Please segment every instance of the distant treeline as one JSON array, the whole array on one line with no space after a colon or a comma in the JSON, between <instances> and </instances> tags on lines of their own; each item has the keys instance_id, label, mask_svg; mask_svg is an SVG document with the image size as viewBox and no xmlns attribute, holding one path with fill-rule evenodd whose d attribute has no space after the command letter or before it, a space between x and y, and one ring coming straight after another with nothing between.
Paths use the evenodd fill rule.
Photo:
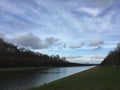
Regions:
<instances>
[{"instance_id":1,"label":"distant treeline","mask_svg":"<svg viewBox=\"0 0 120 90\"><path fill-rule=\"evenodd\" d=\"M112 67L120 66L120 42L117 46L117 48L113 51L111 51L108 55L103 61L101 64L101 65L106 66L114 66Z\"/></svg>"},{"instance_id":2,"label":"distant treeline","mask_svg":"<svg viewBox=\"0 0 120 90\"><path fill-rule=\"evenodd\" d=\"M24 67L39 66L76 66L81 65L83 64L71 63L67 61L66 60L64 57L62 58L61 59L59 55L54 56L50 56L43 54L34 52L30 50L28 50L24 48L19 48L16 46L10 43L5 42L4 40L0 38L0 67L22 67L20 66Z\"/></svg>"}]
</instances>

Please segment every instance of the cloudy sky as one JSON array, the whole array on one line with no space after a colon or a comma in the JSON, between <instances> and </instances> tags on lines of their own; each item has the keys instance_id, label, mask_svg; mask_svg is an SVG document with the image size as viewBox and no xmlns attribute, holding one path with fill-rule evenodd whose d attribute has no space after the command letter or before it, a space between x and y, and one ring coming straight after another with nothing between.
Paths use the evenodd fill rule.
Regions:
<instances>
[{"instance_id":1,"label":"cloudy sky","mask_svg":"<svg viewBox=\"0 0 120 90\"><path fill-rule=\"evenodd\" d=\"M58 54L61 56L66 56L68 60L76 62L89 63L98 63L102 61L104 57L108 54L108 52L114 49L119 41L120 35L120 0L0 0L0 38L2 38L18 46L28 48L32 50L50 55L54 55Z\"/></svg>"}]
</instances>

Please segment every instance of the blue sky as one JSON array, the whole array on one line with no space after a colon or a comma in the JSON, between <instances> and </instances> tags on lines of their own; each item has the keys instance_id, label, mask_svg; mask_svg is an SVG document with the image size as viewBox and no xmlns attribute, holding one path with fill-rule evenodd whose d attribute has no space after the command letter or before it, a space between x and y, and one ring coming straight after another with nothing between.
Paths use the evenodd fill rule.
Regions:
<instances>
[{"instance_id":1,"label":"blue sky","mask_svg":"<svg viewBox=\"0 0 120 90\"><path fill-rule=\"evenodd\" d=\"M104 57L108 54L108 52L114 49L119 42L120 34L120 1L118 0L0 0L0 37L8 41L21 47L23 47L31 49L38 52L44 53L50 55L54 55L58 54L61 56L65 56L69 60L74 62L91 63L98 63L102 61Z\"/></svg>"}]
</instances>

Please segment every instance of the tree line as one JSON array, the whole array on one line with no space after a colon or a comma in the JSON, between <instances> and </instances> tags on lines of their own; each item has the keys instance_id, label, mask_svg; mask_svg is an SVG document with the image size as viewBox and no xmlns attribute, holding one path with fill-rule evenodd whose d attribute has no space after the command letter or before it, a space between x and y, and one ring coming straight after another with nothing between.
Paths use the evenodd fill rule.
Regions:
<instances>
[{"instance_id":1,"label":"tree line","mask_svg":"<svg viewBox=\"0 0 120 90\"><path fill-rule=\"evenodd\" d=\"M18 46L16 46L10 43L6 42L2 39L0 37L0 67L24 67L39 66L74 66L83 65L81 64L73 63L69 62L64 58L66 57L60 58L60 56L59 55L53 56L49 56L45 54L37 53L39 52L34 52L30 50L28 50L24 48L18 48Z\"/></svg>"},{"instance_id":2,"label":"tree line","mask_svg":"<svg viewBox=\"0 0 120 90\"><path fill-rule=\"evenodd\" d=\"M116 50L110 52L106 58L105 58L101 64L101 65L106 66L114 66L112 67L120 66L120 43L116 46L118 47L114 49Z\"/></svg>"}]
</instances>

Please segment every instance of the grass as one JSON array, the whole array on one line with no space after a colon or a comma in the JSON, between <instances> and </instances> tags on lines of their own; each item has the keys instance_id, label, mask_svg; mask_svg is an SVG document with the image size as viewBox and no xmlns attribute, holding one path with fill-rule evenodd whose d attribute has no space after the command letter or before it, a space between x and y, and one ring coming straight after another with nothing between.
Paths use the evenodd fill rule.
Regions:
<instances>
[{"instance_id":1,"label":"grass","mask_svg":"<svg viewBox=\"0 0 120 90\"><path fill-rule=\"evenodd\" d=\"M0 68L0 72L11 71L19 71L28 70L26 71L31 70L41 70L51 68L49 67L9 67L7 68Z\"/></svg>"},{"instance_id":2,"label":"grass","mask_svg":"<svg viewBox=\"0 0 120 90\"><path fill-rule=\"evenodd\" d=\"M120 67L112 68L114 67L94 67L96 68L92 68L92 69L81 72L74 75L72 75L68 77L55 81L54 82L43 85L43 86L30 89L31 90L120 90Z\"/></svg>"}]
</instances>

